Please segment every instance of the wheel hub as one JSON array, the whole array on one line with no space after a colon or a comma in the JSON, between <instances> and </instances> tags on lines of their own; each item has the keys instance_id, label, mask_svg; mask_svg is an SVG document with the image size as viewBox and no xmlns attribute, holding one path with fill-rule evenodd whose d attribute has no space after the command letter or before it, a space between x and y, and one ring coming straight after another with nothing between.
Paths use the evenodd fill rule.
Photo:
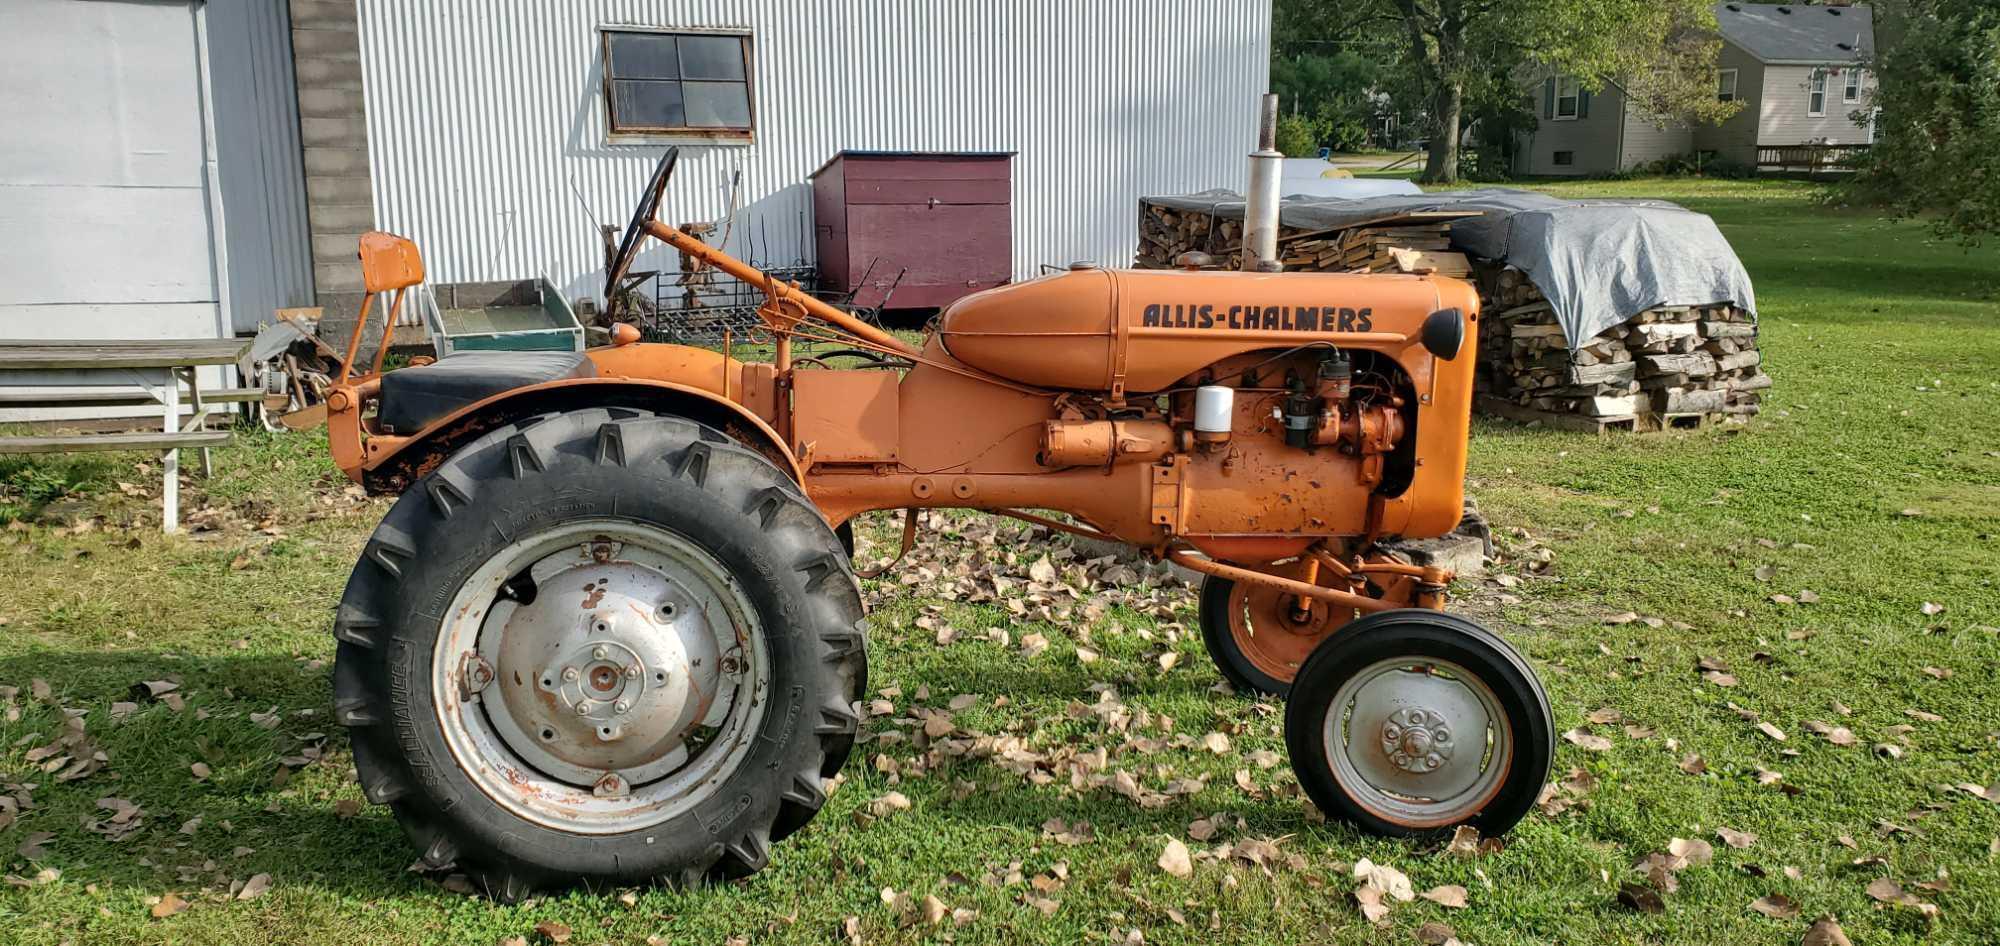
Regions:
<instances>
[{"instance_id":1,"label":"wheel hub","mask_svg":"<svg viewBox=\"0 0 2000 946\"><path fill-rule=\"evenodd\" d=\"M1436 770L1449 761L1452 751L1447 720L1441 712L1421 707L1406 707L1393 713L1382 725L1381 734L1382 747L1392 763L1404 771L1421 774Z\"/></svg>"},{"instance_id":2,"label":"wheel hub","mask_svg":"<svg viewBox=\"0 0 2000 946\"><path fill-rule=\"evenodd\" d=\"M723 666L714 629L690 592L658 567L599 548L552 555L536 565L538 594L532 602L495 617L481 633L481 651L490 651L502 699L488 702L488 713L507 745L537 769L578 786L597 786L608 772L619 772L626 783L640 783L664 774L686 758L685 742L709 714L723 679Z\"/></svg>"}]
</instances>

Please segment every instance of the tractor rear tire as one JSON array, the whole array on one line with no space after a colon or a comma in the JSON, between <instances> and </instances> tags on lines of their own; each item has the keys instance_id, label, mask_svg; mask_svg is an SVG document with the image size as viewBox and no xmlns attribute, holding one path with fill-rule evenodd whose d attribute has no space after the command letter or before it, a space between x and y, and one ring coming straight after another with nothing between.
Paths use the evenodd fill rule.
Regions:
<instances>
[{"instance_id":1,"label":"tractor rear tire","mask_svg":"<svg viewBox=\"0 0 2000 946\"><path fill-rule=\"evenodd\" d=\"M839 770L859 725L851 704L864 680L866 625L850 565L832 529L788 476L754 451L690 420L613 408L536 416L500 429L461 449L398 501L367 543L339 604L334 689L336 719L350 729L357 771L369 801L389 805L431 868L454 864L497 901L514 902L539 889L746 876L767 865L770 843L805 825L825 802L822 778Z\"/></svg>"},{"instance_id":2,"label":"tractor rear tire","mask_svg":"<svg viewBox=\"0 0 2000 946\"><path fill-rule=\"evenodd\" d=\"M1400 609L1371 614L1350 624L1320 645L1296 675L1286 707L1285 732L1291 762L1302 787L1322 812L1380 836L1429 836L1469 824L1488 837L1504 833L1532 809L1550 771L1555 748L1552 716L1546 692L1527 662L1499 636L1460 616L1430 610Z\"/></svg>"}]
</instances>

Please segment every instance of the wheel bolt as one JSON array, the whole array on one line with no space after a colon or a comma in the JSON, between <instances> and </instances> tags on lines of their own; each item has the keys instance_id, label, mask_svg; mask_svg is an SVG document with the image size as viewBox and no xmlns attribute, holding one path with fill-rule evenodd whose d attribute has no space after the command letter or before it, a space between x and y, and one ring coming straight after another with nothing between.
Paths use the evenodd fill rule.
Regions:
<instances>
[{"instance_id":1,"label":"wheel bolt","mask_svg":"<svg viewBox=\"0 0 2000 946\"><path fill-rule=\"evenodd\" d=\"M613 707L614 712L621 714L627 712L630 708L629 702L622 700L614 702Z\"/></svg>"},{"instance_id":2,"label":"wheel bolt","mask_svg":"<svg viewBox=\"0 0 2000 946\"><path fill-rule=\"evenodd\" d=\"M600 645L592 649L592 658L598 660L604 660L607 656L608 652L606 648Z\"/></svg>"},{"instance_id":3,"label":"wheel bolt","mask_svg":"<svg viewBox=\"0 0 2000 946\"><path fill-rule=\"evenodd\" d=\"M573 682L579 678L579 671L573 667L566 667L562 672L562 679L566 681Z\"/></svg>"},{"instance_id":4,"label":"wheel bolt","mask_svg":"<svg viewBox=\"0 0 2000 946\"><path fill-rule=\"evenodd\" d=\"M625 668L624 675L627 679L637 679L641 673L641 668L636 663Z\"/></svg>"},{"instance_id":5,"label":"wheel bolt","mask_svg":"<svg viewBox=\"0 0 2000 946\"><path fill-rule=\"evenodd\" d=\"M579 716L588 716L592 711L594 707L595 703L587 701L580 701L576 706L576 711Z\"/></svg>"}]
</instances>

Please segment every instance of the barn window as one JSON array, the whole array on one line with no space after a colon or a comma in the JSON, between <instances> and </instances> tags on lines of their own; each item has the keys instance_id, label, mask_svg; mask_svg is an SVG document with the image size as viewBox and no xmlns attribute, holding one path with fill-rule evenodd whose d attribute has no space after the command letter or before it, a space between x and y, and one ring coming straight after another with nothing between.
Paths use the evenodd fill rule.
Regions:
<instances>
[{"instance_id":1,"label":"barn window","mask_svg":"<svg viewBox=\"0 0 2000 946\"><path fill-rule=\"evenodd\" d=\"M1717 97L1720 102L1731 102L1736 100L1738 96L1738 87L1739 71L1735 69L1723 69L1718 72L1718 86Z\"/></svg>"},{"instance_id":2,"label":"barn window","mask_svg":"<svg viewBox=\"0 0 2000 946\"><path fill-rule=\"evenodd\" d=\"M1560 166L1566 167L1574 165L1574 151L1568 150L1562 150L1553 152L1553 165Z\"/></svg>"},{"instance_id":3,"label":"barn window","mask_svg":"<svg viewBox=\"0 0 2000 946\"><path fill-rule=\"evenodd\" d=\"M1863 70L1857 67L1850 67L1845 72L1845 78L1842 101L1847 104L1855 104L1860 101L1862 89Z\"/></svg>"},{"instance_id":4,"label":"barn window","mask_svg":"<svg viewBox=\"0 0 2000 946\"><path fill-rule=\"evenodd\" d=\"M1827 87L1827 72L1823 69L1816 69L1812 72L1809 88L1808 115L1816 117L1825 115Z\"/></svg>"},{"instance_id":5,"label":"barn window","mask_svg":"<svg viewBox=\"0 0 2000 946\"><path fill-rule=\"evenodd\" d=\"M750 77L750 36L738 32L677 32L606 28L602 33L609 125L612 134L687 135L717 138L749 138L755 126Z\"/></svg>"}]
</instances>

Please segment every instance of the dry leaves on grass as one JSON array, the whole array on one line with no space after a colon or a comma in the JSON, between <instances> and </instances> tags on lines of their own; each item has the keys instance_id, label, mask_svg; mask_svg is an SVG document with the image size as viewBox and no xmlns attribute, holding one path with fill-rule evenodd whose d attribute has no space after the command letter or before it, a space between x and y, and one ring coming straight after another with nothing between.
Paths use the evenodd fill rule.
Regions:
<instances>
[{"instance_id":1,"label":"dry leaves on grass","mask_svg":"<svg viewBox=\"0 0 2000 946\"><path fill-rule=\"evenodd\" d=\"M1584 750L1594 752L1606 751L1612 748L1612 743L1610 739L1581 729L1573 728L1563 733L1561 738Z\"/></svg>"},{"instance_id":2,"label":"dry leaves on grass","mask_svg":"<svg viewBox=\"0 0 2000 946\"><path fill-rule=\"evenodd\" d=\"M1183 842L1177 839L1168 840L1156 863L1160 869L1173 876L1184 878L1190 876L1193 869L1189 850Z\"/></svg>"},{"instance_id":3,"label":"dry leaves on grass","mask_svg":"<svg viewBox=\"0 0 2000 946\"><path fill-rule=\"evenodd\" d=\"M176 915L188 909L190 905L187 901L175 893L169 892L152 902L149 911L150 915L156 919L162 919Z\"/></svg>"},{"instance_id":4,"label":"dry leaves on grass","mask_svg":"<svg viewBox=\"0 0 2000 946\"><path fill-rule=\"evenodd\" d=\"M574 936L571 928L565 924L554 921L542 921L535 924L533 928L534 932L552 943L560 945L568 942Z\"/></svg>"},{"instance_id":5,"label":"dry leaves on grass","mask_svg":"<svg viewBox=\"0 0 2000 946\"><path fill-rule=\"evenodd\" d=\"M1748 832L1739 831L1726 827L1718 827L1717 832L1718 837L1729 847L1739 849L1749 848L1757 841L1758 835Z\"/></svg>"},{"instance_id":6,"label":"dry leaves on grass","mask_svg":"<svg viewBox=\"0 0 2000 946\"><path fill-rule=\"evenodd\" d=\"M234 899L241 901L251 900L263 895L271 888L272 878L268 873L259 873L251 877L233 892Z\"/></svg>"},{"instance_id":7,"label":"dry leaves on grass","mask_svg":"<svg viewBox=\"0 0 2000 946\"><path fill-rule=\"evenodd\" d=\"M1443 907L1454 909L1464 909L1468 904L1468 889L1460 885L1441 885L1419 894L1423 899L1436 903Z\"/></svg>"},{"instance_id":8,"label":"dry leaves on grass","mask_svg":"<svg viewBox=\"0 0 2000 946\"><path fill-rule=\"evenodd\" d=\"M1852 946L1851 942L1833 916L1825 916L1816 920L1808 929L1801 941L1801 946Z\"/></svg>"},{"instance_id":9,"label":"dry leaves on grass","mask_svg":"<svg viewBox=\"0 0 2000 946\"><path fill-rule=\"evenodd\" d=\"M1771 894L1754 901L1749 905L1749 909L1762 915L1774 919L1790 919L1799 915L1799 908L1796 902L1782 894Z\"/></svg>"}]
</instances>

